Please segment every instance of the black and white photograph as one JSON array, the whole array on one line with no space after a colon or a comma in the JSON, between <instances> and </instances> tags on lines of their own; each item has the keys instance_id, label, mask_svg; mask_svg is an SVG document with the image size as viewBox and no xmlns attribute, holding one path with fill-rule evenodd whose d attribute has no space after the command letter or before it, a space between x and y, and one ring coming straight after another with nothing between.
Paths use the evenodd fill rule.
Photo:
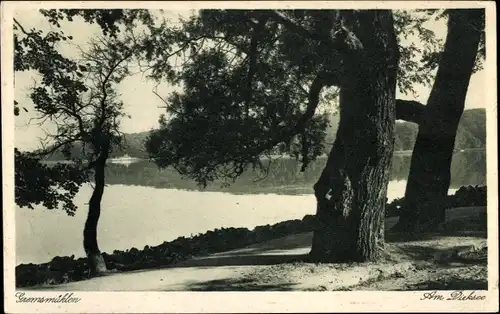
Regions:
<instances>
[{"instance_id":1,"label":"black and white photograph","mask_svg":"<svg viewBox=\"0 0 500 314\"><path fill-rule=\"evenodd\" d=\"M8 313L35 312L206 312L245 311L338 311L350 309L361 312L385 307L402 311L430 309L498 310L498 256L496 36L495 2L487 2L320 2L236 2L53 2L10 1L2 3L2 143L5 297Z\"/></svg>"}]
</instances>

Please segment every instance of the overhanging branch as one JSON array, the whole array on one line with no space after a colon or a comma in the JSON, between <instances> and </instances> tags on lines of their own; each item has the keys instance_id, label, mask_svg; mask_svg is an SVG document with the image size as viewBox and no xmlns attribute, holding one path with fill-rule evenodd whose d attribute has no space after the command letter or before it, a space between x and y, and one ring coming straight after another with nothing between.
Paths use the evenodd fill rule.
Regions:
<instances>
[{"instance_id":1,"label":"overhanging branch","mask_svg":"<svg viewBox=\"0 0 500 314\"><path fill-rule=\"evenodd\" d=\"M254 156L258 156L267 150L271 149L281 142L289 142L294 136L303 132L309 120L313 117L320 100L320 93L323 87L327 85L326 80L324 75L318 75L313 81L309 90L307 108L297 121L296 125L289 127L281 127L270 139L267 143L261 146L255 147L246 152L244 157L240 160L254 160Z\"/></svg>"},{"instance_id":2,"label":"overhanging branch","mask_svg":"<svg viewBox=\"0 0 500 314\"><path fill-rule=\"evenodd\" d=\"M318 75L313 81L310 88L308 98L308 104L306 109L302 116L298 120L293 132L294 134L301 132L304 128L307 122L313 117L319 102L320 97L320 93L323 87L327 85L326 78L322 75Z\"/></svg>"},{"instance_id":3,"label":"overhanging branch","mask_svg":"<svg viewBox=\"0 0 500 314\"><path fill-rule=\"evenodd\" d=\"M334 54L348 54L352 52L359 51L364 47L358 37L351 31L347 29L341 19L336 25L330 35L330 31L321 32L310 30L296 23L278 11L272 10L268 14L273 19L284 26L290 31L307 38L314 40L320 41L330 49L329 53Z\"/></svg>"},{"instance_id":4,"label":"overhanging branch","mask_svg":"<svg viewBox=\"0 0 500 314\"><path fill-rule=\"evenodd\" d=\"M302 141L302 149L303 155L301 171L305 171L305 167L306 168L309 162L309 158L307 155L308 143L305 135L306 125L314 115L320 99L320 94L323 87L328 86L328 82L327 75L323 74L319 74L313 81L309 90L307 107L306 109L295 125L294 128L283 134L274 140L273 147L279 143L284 141L288 142L296 135L301 133L303 134Z\"/></svg>"},{"instance_id":5,"label":"overhanging branch","mask_svg":"<svg viewBox=\"0 0 500 314\"><path fill-rule=\"evenodd\" d=\"M270 10L268 13L270 17L277 21L279 23L286 27L287 29L304 37L307 37L311 39L318 40L324 40L327 38L323 38L316 33L307 29L304 27L296 23L287 17L283 14L275 10Z\"/></svg>"},{"instance_id":6,"label":"overhanging branch","mask_svg":"<svg viewBox=\"0 0 500 314\"><path fill-rule=\"evenodd\" d=\"M308 121L313 117L320 100L320 94L323 87L328 85L324 76L325 75L318 75L313 81L309 90L308 101L306 109L303 114L302 114L293 128L282 128L281 132L277 132L277 136L268 144L270 144L268 148L272 148L281 142L287 142L294 136L304 131Z\"/></svg>"},{"instance_id":7,"label":"overhanging branch","mask_svg":"<svg viewBox=\"0 0 500 314\"><path fill-rule=\"evenodd\" d=\"M422 120L424 112L425 112L426 106L416 101L409 100L405 100L397 99L396 102L396 119L415 123L420 124Z\"/></svg>"}]
</instances>

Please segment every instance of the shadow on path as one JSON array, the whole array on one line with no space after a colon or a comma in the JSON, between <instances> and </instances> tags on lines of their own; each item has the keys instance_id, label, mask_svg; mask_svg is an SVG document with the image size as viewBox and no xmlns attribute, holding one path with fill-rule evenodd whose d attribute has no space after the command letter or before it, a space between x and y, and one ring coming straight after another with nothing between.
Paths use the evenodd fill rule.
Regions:
<instances>
[{"instance_id":1,"label":"shadow on path","mask_svg":"<svg viewBox=\"0 0 500 314\"><path fill-rule=\"evenodd\" d=\"M481 279L459 278L452 278L450 279L443 279L423 282L406 286L403 290L488 290L488 284L487 280Z\"/></svg>"},{"instance_id":2,"label":"shadow on path","mask_svg":"<svg viewBox=\"0 0 500 314\"><path fill-rule=\"evenodd\" d=\"M414 261L433 261L443 264L453 263L465 265L487 265L487 247L485 247L478 249L472 246L456 246L441 248L437 248L429 246L419 245L406 245L400 246L394 249L398 252L397 253L405 256ZM459 252L461 250L464 252Z\"/></svg>"},{"instance_id":3,"label":"shadow on path","mask_svg":"<svg viewBox=\"0 0 500 314\"><path fill-rule=\"evenodd\" d=\"M179 268L202 267L238 266L272 265L305 261L307 260L307 254L296 254L292 255L288 254L268 254L264 255L240 255L224 256L201 258L193 259L186 262L173 265L167 268Z\"/></svg>"},{"instance_id":4,"label":"shadow on path","mask_svg":"<svg viewBox=\"0 0 500 314\"><path fill-rule=\"evenodd\" d=\"M441 231L443 232L427 233L415 233L393 232L386 232L385 239L386 243L398 243L416 241L424 241L437 240L444 237L464 237L487 238L487 231Z\"/></svg>"},{"instance_id":5,"label":"shadow on path","mask_svg":"<svg viewBox=\"0 0 500 314\"><path fill-rule=\"evenodd\" d=\"M310 249L312 241L312 231L307 233L293 234L284 237L250 245L244 248L220 253L212 254L212 256L219 256L252 255L265 253L278 252L284 252L292 250L298 250L306 252Z\"/></svg>"},{"instance_id":6,"label":"shadow on path","mask_svg":"<svg viewBox=\"0 0 500 314\"><path fill-rule=\"evenodd\" d=\"M227 252L218 253L203 257L196 257L185 261L170 265L158 267L157 269L171 268L212 267L235 266L270 265L298 262L308 262L308 255L312 240L312 232L295 234L261 243L255 244L242 249L238 249ZM475 232L456 231L450 232L427 234L386 233L386 243L399 243L415 241L425 241L438 240L444 237L471 237L486 238L485 232ZM397 252L411 259L418 261L427 261L440 251L440 248L436 248L432 246L409 244L397 245ZM138 272L149 271L149 269L133 271Z\"/></svg>"},{"instance_id":7,"label":"shadow on path","mask_svg":"<svg viewBox=\"0 0 500 314\"><path fill-rule=\"evenodd\" d=\"M190 282L186 283L185 290L190 291L292 291L295 284L289 283L278 283L266 284L260 283L255 280L248 278L226 278L224 279L212 280L204 282Z\"/></svg>"},{"instance_id":8,"label":"shadow on path","mask_svg":"<svg viewBox=\"0 0 500 314\"><path fill-rule=\"evenodd\" d=\"M175 278L171 280L169 287L166 282L160 283L160 291L169 291L176 286L181 286L184 288L176 291L284 291L296 290L295 284L284 282L257 282L258 278L249 278L245 275L241 276L244 272L245 268L231 269L223 269L227 266L238 266L275 265L298 262L309 262L308 255L312 241L312 232L294 234L284 237L248 246L243 248L202 257L197 257L171 265L153 268L157 270L164 269L176 269L173 273ZM386 237L386 243L393 243L394 253L402 256L403 260L422 261L429 266L436 254L444 256L447 250L452 250L460 244L464 244L461 238L450 239L445 237L464 237L486 238L486 231L466 231L462 228L434 234L408 234L387 232ZM464 286L470 289L483 289L486 283L462 278L448 278L416 284L407 290L440 289L459 289ZM487 265L487 250L481 250L480 254L464 259L456 259L452 257L451 262L455 264L466 264ZM120 273L109 275L115 278L115 284L123 284L124 278L130 281L141 280L141 276L132 275L153 271L149 268L135 271L124 272L122 277L114 277L122 275ZM150 280L152 286L157 287L159 279L154 275L146 276L140 274ZM462 218L467 213L478 215L473 209L457 211ZM100 283L106 281L95 279L92 287L98 290ZM395 219L391 218L386 221L386 226L395 223ZM235 276L229 277L234 270ZM58 285L50 288L57 289ZM198 273L195 268L201 269ZM168 272L164 272L166 277ZM223 273L219 271L228 271Z\"/></svg>"}]
</instances>

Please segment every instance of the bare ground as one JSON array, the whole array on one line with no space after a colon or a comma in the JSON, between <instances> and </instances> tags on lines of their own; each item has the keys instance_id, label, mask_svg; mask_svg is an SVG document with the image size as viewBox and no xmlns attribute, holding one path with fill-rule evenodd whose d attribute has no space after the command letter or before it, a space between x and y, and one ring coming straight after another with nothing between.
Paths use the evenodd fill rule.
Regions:
<instances>
[{"instance_id":1,"label":"bare ground","mask_svg":"<svg viewBox=\"0 0 500 314\"><path fill-rule=\"evenodd\" d=\"M386 290L456 290L463 289L472 290L487 289L487 249L485 225L486 215L486 207L449 209L447 222L440 233L412 235L388 233L386 248L387 257L383 261L375 263L314 264L303 261L309 251L312 238L311 233L293 235L240 249L186 261L165 268L113 274L88 280L59 285L33 288L37 290L104 291L251 291L259 290L274 291ZM398 220L388 218L386 228L388 229Z\"/></svg>"}]
</instances>

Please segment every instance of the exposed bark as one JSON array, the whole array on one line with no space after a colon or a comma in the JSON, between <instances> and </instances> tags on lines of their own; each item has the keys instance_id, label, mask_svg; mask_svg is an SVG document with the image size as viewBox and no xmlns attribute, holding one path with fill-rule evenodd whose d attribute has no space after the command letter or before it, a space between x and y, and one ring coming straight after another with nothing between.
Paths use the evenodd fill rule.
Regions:
<instances>
[{"instance_id":1,"label":"exposed bark","mask_svg":"<svg viewBox=\"0 0 500 314\"><path fill-rule=\"evenodd\" d=\"M97 228L101 210L101 202L105 186L105 167L109 152L109 142L106 141L101 148L102 150L100 155L93 165L95 183L95 187L89 202L89 209L87 219L85 223L83 244L88 260L89 268L92 275L99 275L107 271L106 265L99 248L97 238Z\"/></svg>"},{"instance_id":2,"label":"exposed bark","mask_svg":"<svg viewBox=\"0 0 500 314\"><path fill-rule=\"evenodd\" d=\"M352 56L351 63L346 63L346 68L349 74L345 79L340 92L340 122L336 138L324 169L318 181L314 187L317 200L317 217L318 225L314 233L311 254L311 259L325 262L352 261L371 261L379 258L384 244L384 211L394 144L396 72L398 61L398 48L393 26L392 12L383 10L358 12L360 25L358 32L365 48L361 54Z\"/></svg>"},{"instance_id":3,"label":"exposed bark","mask_svg":"<svg viewBox=\"0 0 500 314\"><path fill-rule=\"evenodd\" d=\"M409 230L424 227L434 227L445 221L445 209L441 201L447 194L450 185L451 175L450 171L456 134L459 122L464 109L466 94L477 54L481 33L482 23L484 23L484 9L457 9L449 11L448 31L444 51L441 58L437 74L419 130L413 152L405 197L405 205L395 230Z\"/></svg>"}]
</instances>

